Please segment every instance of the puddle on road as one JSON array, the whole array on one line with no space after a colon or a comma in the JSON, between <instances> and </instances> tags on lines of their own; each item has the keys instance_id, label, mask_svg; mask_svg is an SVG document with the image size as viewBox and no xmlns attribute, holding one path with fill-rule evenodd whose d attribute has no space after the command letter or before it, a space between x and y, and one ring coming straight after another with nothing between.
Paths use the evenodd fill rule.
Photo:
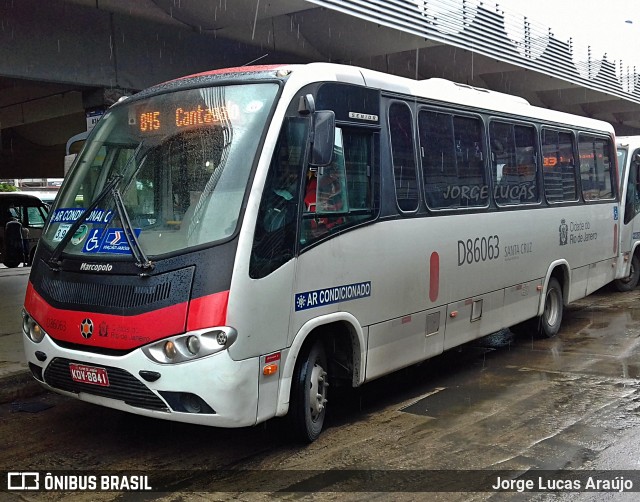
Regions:
<instances>
[{"instance_id":1,"label":"puddle on road","mask_svg":"<svg viewBox=\"0 0 640 502\"><path fill-rule=\"evenodd\" d=\"M600 383L606 385L640 386L640 325L635 314L636 310L627 308L600 310L595 306L566 311L562 329L557 337L550 339L536 339L513 335L509 330L504 330L466 345L461 349L469 359L464 366L437 377L424 397L399 409L403 412L426 417L439 418L453 417L478 409L495 407L518 387L526 388L544 381L550 382L560 380L574 382L577 392L585 392L586 380L601 376ZM440 357L452 357L446 354Z\"/></svg>"},{"instance_id":2,"label":"puddle on road","mask_svg":"<svg viewBox=\"0 0 640 502\"><path fill-rule=\"evenodd\" d=\"M457 386L442 389L410 405L400 409L400 411L417 415L438 418L455 415L468 410L482 402L494 399L502 393L503 389L496 387Z\"/></svg>"},{"instance_id":3,"label":"puddle on road","mask_svg":"<svg viewBox=\"0 0 640 502\"><path fill-rule=\"evenodd\" d=\"M46 410L54 406L51 404L40 402L15 402L11 404L11 412L17 412L38 413Z\"/></svg>"}]
</instances>

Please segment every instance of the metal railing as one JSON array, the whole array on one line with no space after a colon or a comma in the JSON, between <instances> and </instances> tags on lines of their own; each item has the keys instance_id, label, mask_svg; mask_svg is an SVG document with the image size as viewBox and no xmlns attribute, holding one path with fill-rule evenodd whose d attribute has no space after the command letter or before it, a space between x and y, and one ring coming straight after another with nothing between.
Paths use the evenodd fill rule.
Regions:
<instances>
[{"instance_id":1,"label":"metal railing","mask_svg":"<svg viewBox=\"0 0 640 502\"><path fill-rule=\"evenodd\" d=\"M599 91L640 104L640 78L636 68L626 65L620 60L611 60L604 52L600 58L592 47L575 44L572 39L564 41L557 38L551 29L525 16L504 11L494 1L472 0L307 0L308 2L434 41L464 49L524 68L552 76L583 87Z\"/></svg>"}]
</instances>

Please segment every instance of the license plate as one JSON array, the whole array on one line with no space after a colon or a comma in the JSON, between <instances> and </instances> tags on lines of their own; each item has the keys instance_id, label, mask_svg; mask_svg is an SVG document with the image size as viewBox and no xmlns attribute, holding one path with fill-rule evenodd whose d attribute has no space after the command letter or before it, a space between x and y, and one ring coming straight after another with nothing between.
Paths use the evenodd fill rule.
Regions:
<instances>
[{"instance_id":1,"label":"license plate","mask_svg":"<svg viewBox=\"0 0 640 502\"><path fill-rule=\"evenodd\" d=\"M69 367L72 379L76 382L102 386L110 386L106 369L102 368L89 366L80 364L70 363Z\"/></svg>"}]
</instances>

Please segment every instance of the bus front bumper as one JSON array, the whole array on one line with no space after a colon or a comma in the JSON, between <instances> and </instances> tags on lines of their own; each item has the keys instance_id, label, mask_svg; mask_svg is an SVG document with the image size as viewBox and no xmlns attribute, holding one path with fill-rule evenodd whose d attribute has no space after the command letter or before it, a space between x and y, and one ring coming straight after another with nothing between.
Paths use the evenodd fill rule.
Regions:
<instances>
[{"instance_id":1,"label":"bus front bumper","mask_svg":"<svg viewBox=\"0 0 640 502\"><path fill-rule=\"evenodd\" d=\"M60 347L47 335L37 344L23 334L24 348L29 367L35 379L52 391L104 406L141 415L175 421L221 427L241 427L255 425L257 418L259 367L259 357L234 362L225 350L209 356L176 364L161 364L150 360L140 348L121 356L104 355Z\"/></svg>"}]
</instances>

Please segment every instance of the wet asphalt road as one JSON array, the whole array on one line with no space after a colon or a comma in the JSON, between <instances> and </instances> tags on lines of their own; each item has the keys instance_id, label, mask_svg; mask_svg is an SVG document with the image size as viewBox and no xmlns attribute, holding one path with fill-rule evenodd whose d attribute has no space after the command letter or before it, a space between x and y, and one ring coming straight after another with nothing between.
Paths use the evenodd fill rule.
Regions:
<instances>
[{"instance_id":1,"label":"wet asphalt road","mask_svg":"<svg viewBox=\"0 0 640 502\"><path fill-rule=\"evenodd\" d=\"M640 491L640 471L636 480L633 471L640 467L640 290L624 294L605 288L566 309L560 336L545 341L504 331L352 391L331 396L329 426L317 442L303 446L289 443L285 420L275 420L254 428L229 430L192 426L143 418L49 394L0 406L0 437L6 439L0 461L1 470L84 470L88 473L107 470L137 470L181 478L167 485L169 493L148 493L143 500L271 500L275 499L350 500L374 499L387 500L549 500L553 489L535 493L463 492L475 483L464 470L526 472L616 469L633 478L635 489ZM560 500L637 500L636 494L590 493L561 490ZM429 493L426 482L435 470L441 470L453 493ZM139 500L114 493L72 493L68 500ZM347 475L355 469L375 473L367 479ZM39 500L55 500L54 494L33 494ZM246 470L240 475L228 475L227 469ZM16 493L8 493L7 500L21 500Z\"/></svg>"}]
</instances>

